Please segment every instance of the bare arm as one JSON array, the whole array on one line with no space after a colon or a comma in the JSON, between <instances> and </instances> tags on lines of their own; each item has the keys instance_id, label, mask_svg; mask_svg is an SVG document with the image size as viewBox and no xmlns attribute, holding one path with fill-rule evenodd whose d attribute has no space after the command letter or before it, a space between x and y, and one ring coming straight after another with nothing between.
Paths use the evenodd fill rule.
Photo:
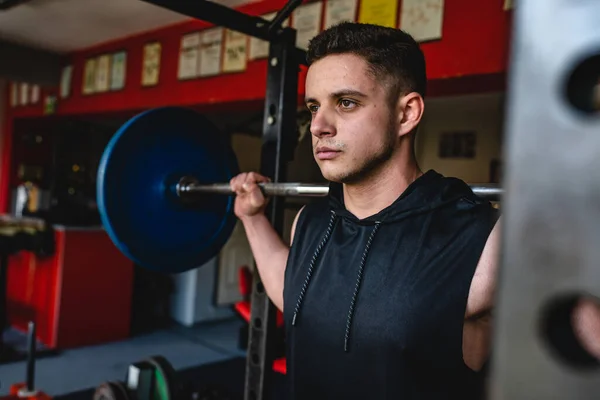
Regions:
<instances>
[{"instance_id":1,"label":"bare arm","mask_svg":"<svg viewBox=\"0 0 600 400\"><path fill-rule=\"evenodd\" d=\"M572 322L575 335L584 349L595 358L600 360L600 303L594 301L590 299L582 299L575 308L572 317Z\"/></svg>"},{"instance_id":2,"label":"bare arm","mask_svg":"<svg viewBox=\"0 0 600 400\"><path fill-rule=\"evenodd\" d=\"M493 309L500 261L499 257L500 249L500 219L489 237L475 273L471 287L465 320L463 354L467 365L474 369L481 367L488 357L491 343L490 339L492 331L492 318L490 314ZM590 299L581 299L573 311L572 318L572 325L575 335L585 350L591 355L600 360L600 304Z\"/></svg>"},{"instance_id":3,"label":"bare arm","mask_svg":"<svg viewBox=\"0 0 600 400\"><path fill-rule=\"evenodd\" d=\"M271 300L279 310L283 311L283 293L285 272L290 246L283 241L264 214L261 214L250 217L246 217L241 219L244 226L261 279L267 294ZM292 226L291 234L292 242L298 218L302 210L300 210L296 216Z\"/></svg>"},{"instance_id":4,"label":"bare arm","mask_svg":"<svg viewBox=\"0 0 600 400\"><path fill-rule=\"evenodd\" d=\"M475 371L480 370L488 359L491 347L492 321L491 313L494 303L497 276L499 265L500 238L501 222L499 218L489 236L479 261L471 284L465 316L465 322L463 330L463 356L465 364Z\"/></svg>"},{"instance_id":5,"label":"bare arm","mask_svg":"<svg viewBox=\"0 0 600 400\"><path fill-rule=\"evenodd\" d=\"M487 240L479 261L471 284L465 318L468 320L476 320L490 313L494 305L494 301L496 293L496 287L499 267L500 255L501 225L501 217L496 223Z\"/></svg>"}]
</instances>

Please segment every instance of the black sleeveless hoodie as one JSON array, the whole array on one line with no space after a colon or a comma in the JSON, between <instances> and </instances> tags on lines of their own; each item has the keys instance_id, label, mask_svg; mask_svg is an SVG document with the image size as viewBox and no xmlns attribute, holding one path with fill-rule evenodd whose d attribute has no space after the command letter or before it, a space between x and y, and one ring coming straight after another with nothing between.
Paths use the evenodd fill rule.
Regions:
<instances>
[{"instance_id":1,"label":"black sleeveless hoodie","mask_svg":"<svg viewBox=\"0 0 600 400\"><path fill-rule=\"evenodd\" d=\"M475 196L467 184L458 179L444 177L431 169L413 182L393 204L375 215L360 220L345 209L341 184L330 183L330 195L306 206L299 217L286 268L284 292L284 314L286 334L287 377L290 399L298 400L333 399L395 399L410 400L479 399L482 388L482 377L464 365L462 354L463 323L471 280L487 239L498 217L497 212L490 203Z\"/></svg>"}]
</instances>

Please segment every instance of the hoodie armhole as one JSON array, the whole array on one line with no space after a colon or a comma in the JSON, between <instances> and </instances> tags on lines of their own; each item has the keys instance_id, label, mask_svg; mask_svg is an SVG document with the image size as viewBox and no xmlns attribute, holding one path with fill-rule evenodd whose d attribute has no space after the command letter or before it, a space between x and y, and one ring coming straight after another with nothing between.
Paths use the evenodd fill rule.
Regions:
<instances>
[{"instance_id":1,"label":"hoodie armhole","mask_svg":"<svg viewBox=\"0 0 600 400\"><path fill-rule=\"evenodd\" d=\"M306 206L302 206L302 207L298 212L295 217L291 228L290 237L290 248L293 244L294 238L295 237L295 233L298 221L302 212Z\"/></svg>"}]
</instances>

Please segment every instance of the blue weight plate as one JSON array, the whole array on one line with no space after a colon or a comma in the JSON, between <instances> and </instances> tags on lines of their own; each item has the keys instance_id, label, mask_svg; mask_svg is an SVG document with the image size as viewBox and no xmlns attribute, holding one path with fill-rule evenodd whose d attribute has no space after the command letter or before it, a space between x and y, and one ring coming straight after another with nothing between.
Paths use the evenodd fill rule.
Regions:
<instances>
[{"instance_id":1,"label":"blue weight plate","mask_svg":"<svg viewBox=\"0 0 600 400\"><path fill-rule=\"evenodd\" d=\"M121 127L107 145L100 162L97 179L97 202L103 224L111 239L122 253L140 266L164 273L178 273L199 267L217 255L230 236L237 219L233 213L234 196L206 194L192 205L186 205L178 198L174 190L177 183L182 176L192 176L202 183L226 183L239 172L237 160L227 138L204 116L190 109L173 107L163 107L144 112L132 118Z\"/></svg>"}]
</instances>

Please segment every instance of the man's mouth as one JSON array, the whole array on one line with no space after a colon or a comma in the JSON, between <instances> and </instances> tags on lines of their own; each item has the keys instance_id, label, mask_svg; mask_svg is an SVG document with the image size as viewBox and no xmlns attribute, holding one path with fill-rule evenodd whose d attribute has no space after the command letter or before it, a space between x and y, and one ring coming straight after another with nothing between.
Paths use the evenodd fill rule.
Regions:
<instances>
[{"instance_id":1,"label":"man's mouth","mask_svg":"<svg viewBox=\"0 0 600 400\"><path fill-rule=\"evenodd\" d=\"M327 147L318 147L315 152L318 159L323 160L329 160L334 158L338 156L341 152L333 148Z\"/></svg>"}]
</instances>

